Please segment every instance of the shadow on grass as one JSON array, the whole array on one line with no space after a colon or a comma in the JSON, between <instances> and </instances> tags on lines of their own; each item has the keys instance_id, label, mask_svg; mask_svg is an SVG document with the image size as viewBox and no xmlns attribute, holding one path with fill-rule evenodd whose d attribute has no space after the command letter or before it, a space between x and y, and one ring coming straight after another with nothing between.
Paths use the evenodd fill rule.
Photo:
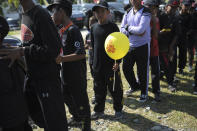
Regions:
<instances>
[{"instance_id":1,"label":"shadow on grass","mask_svg":"<svg viewBox=\"0 0 197 131\"><path fill-rule=\"evenodd\" d=\"M197 108L197 97L193 95L189 96L183 95L179 93L177 94L175 93L171 94L162 92L161 97L162 101L157 103L153 103L153 98L151 97L149 97L149 99L147 102L143 103L139 103L135 98L131 97L125 98L124 102L124 106L126 106L129 108L134 110L139 108L143 108L149 106L151 110L158 113L163 114L169 113L174 110L187 113L196 118L197 118L197 112L196 114ZM113 101L107 101L111 103Z\"/></svg>"},{"instance_id":2,"label":"shadow on grass","mask_svg":"<svg viewBox=\"0 0 197 131\"><path fill-rule=\"evenodd\" d=\"M131 113L123 112L123 118L119 119L115 119L113 115L105 115L103 118L103 119L115 122L118 121L118 122L127 126L131 129L143 131L147 131L151 129L151 128L155 126L159 126L163 129L167 128L172 130L174 130L166 126L161 125L161 124L148 119L140 115ZM138 120L136 121L133 120Z\"/></svg>"}]
</instances>

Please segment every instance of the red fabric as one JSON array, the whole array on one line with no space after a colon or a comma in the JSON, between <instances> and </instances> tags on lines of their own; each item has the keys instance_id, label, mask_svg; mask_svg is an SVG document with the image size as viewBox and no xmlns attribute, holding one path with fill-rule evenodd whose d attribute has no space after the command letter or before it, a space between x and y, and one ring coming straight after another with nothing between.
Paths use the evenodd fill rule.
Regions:
<instances>
[{"instance_id":1,"label":"red fabric","mask_svg":"<svg viewBox=\"0 0 197 131\"><path fill-rule=\"evenodd\" d=\"M166 65L167 67L168 65L168 60L169 62L168 58L167 53L161 53L161 55L163 58Z\"/></svg>"},{"instance_id":2,"label":"red fabric","mask_svg":"<svg viewBox=\"0 0 197 131\"><path fill-rule=\"evenodd\" d=\"M150 48L151 46L150 52L150 56L159 56L159 50L158 41L152 34L151 39L151 44ZM159 19L157 17L156 22L156 26L157 30L161 30L160 29ZM151 28L153 26L151 21Z\"/></svg>"}]
</instances>

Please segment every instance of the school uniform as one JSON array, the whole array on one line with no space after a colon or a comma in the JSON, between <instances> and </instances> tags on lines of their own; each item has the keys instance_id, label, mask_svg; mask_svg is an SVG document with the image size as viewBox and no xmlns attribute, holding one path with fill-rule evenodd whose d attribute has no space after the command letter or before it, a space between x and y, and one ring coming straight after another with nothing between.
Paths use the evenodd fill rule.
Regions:
<instances>
[{"instance_id":1,"label":"school uniform","mask_svg":"<svg viewBox=\"0 0 197 131\"><path fill-rule=\"evenodd\" d=\"M90 113L90 109L89 100L87 92L87 73L86 64L86 60L84 57L84 59L76 61L62 63L62 76L64 95L64 101L68 107L69 108L69 112L73 115L73 117L76 121L80 121L84 122L85 126L83 130L85 131L91 129ZM83 54L85 54L83 39L79 29L77 26L70 23L69 25L60 27L59 32L62 40L63 48L63 55L78 54L78 55Z\"/></svg>"},{"instance_id":2,"label":"school uniform","mask_svg":"<svg viewBox=\"0 0 197 131\"><path fill-rule=\"evenodd\" d=\"M168 56L169 50L169 48L172 41L175 36L179 36L181 30L177 17L174 15L169 15L165 13L163 13L159 16L160 26L160 30L166 30L166 32L162 34L160 32L158 40L159 42L160 62L161 71L162 70L163 70L166 76L168 84L169 85L173 86L174 76L176 72L177 66L177 60L176 45L173 47L174 51L173 59L171 60L170 61Z\"/></svg>"}]
</instances>

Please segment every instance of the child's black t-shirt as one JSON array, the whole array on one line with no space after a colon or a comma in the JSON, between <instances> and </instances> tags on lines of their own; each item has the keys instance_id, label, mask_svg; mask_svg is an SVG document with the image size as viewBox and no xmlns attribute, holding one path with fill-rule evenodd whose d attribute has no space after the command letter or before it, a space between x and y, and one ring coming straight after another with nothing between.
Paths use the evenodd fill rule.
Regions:
<instances>
[{"instance_id":1,"label":"child's black t-shirt","mask_svg":"<svg viewBox=\"0 0 197 131\"><path fill-rule=\"evenodd\" d=\"M74 54L74 53L79 55L82 54L86 54L85 51L83 39L79 29L76 25L72 25L62 34L61 39L62 37L63 50L63 54L66 55ZM64 82L68 83L72 82L76 82L77 80L86 79L86 59L84 59L80 60L71 62L65 62L62 64L63 68L62 70Z\"/></svg>"},{"instance_id":2,"label":"child's black t-shirt","mask_svg":"<svg viewBox=\"0 0 197 131\"><path fill-rule=\"evenodd\" d=\"M104 46L105 42L106 39L108 35L114 32L119 32L119 28L118 27L115 23L109 22L106 24L104 24L102 25L98 23L94 24L91 29L91 40L93 51L93 68L94 72L107 71L112 71L113 63L114 65L114 60L112 59L106 54Z\"/></svg>"},{"instance_id":3,"label":"child's black t-shirt","mask_svg":"<svg viewBox=\"0 0 197 131\"><path fill-rule=\"evenodd\" d=\"M178 20L178 17L176 16L169 15L165 13L162 13L159 17L160 24L160 28L161 32L163 30L168 30L168 31L162 34L159 34L158 42L159 44L159 51L162 52L167 52L169 51L169 47L175 35L176 36L180 36L181 32L181 28L180 24Z\"/></svg>"}]
</instances>

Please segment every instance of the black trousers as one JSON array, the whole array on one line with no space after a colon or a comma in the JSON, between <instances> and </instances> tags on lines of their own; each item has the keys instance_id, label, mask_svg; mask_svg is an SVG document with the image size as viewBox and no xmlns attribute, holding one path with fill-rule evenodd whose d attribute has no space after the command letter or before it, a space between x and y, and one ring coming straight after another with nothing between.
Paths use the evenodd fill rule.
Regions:
<instances>
[{"instance_id":1,"label":"black trousers","mask_svg":"<svg viewBox=\"0 0 197 131\"><path fill-rule=\"evenodd\" d=\"M178 47L179 51L178 57L179 59L179 64L178 65L179 69L184 69L186 65L187 59L187 39L185 38L181 39L179 39L177 47Z\"/></svg>"},{"instance_id":2,"label":"black trousers","mask_svg":"<svg viewBox=\"0 0 197 131\"><path fill-rule=\"evenodd\" d=\"M134 89L134 90L140 87L142 96L143 95L148 95L148 91L149 73L149 49L148 44L142 46L134 48L131 48L127 55L124 57L123 62L123 70L125 77L132 89ZM137 64L137 72L139 80L139 84L137 83L134 72L133 68L135 63Z\"/></svg>"},{"instance_id":3,"label":"black trousers","mask_svg":"<svg viewBox=\"0 0 197 131\"><path fill-rule=\"evenodd\" d=\"M28 121L25 121L25 122L18 125L14 127L10 128L3 128L2 131L33 131L31 127L28 123Z\"/></svg>"},{"instance_id":4,"label":"black trousers","mask_svg":"<svg viewBox=\"0 0 197 131\"><path fill-rule=\"evenodd\" d=\"M74 78L70 78L71 81L67 82L65 82L64 89L63 87L64 93L64 101L68 107L69 111L73 116L75 120L80 121L84 124L82 127L83 129L81 130L85 131L89 131L91 128L91 127L90 108L88 95L87 92L87 81L85 76L83 79L78 79L76 75L75 80ZM68 80L64 80L66 81Z\"/></svg>"},{"instance_id":5,"label":"black trousers","mask_svg":"<svg viewBox=\"0 0 197 131\"><path fill-rule=\"evenodd\" d=\"M153 93L156 94L160 94L160 67L159 56L152 56L154 57L150 57L150 61L151 71L152 85Z\"/></svg>"},{"instance_id":6,"label":"black trousers","mask_svg":"<svg viewBox=\"0 0 197 131\"><path fill-rule=\"evenodd\" d=\"M53 78L54 79L34 80L29 80L27 81L26 92L26 96L29 112L32 119L38 126L45 129L45 131L68 131L66 116L63 98L63 95L61 91L61 83L60 78L55 79Z\"/></svg>"},{"instance_id":7,"label":"black trousers","mask_svg":"<svg viewBox=\"0 0 197 131\"><path fill-rule=\"evenodd\" d=\"M111 70L107 71L94 72L94 82L95 100L95 104L94 111L97 112L103 112L105 107L105 103L107 92L107 87L113 98L113 107L116 112L118 112L122 111L123 105L123 89L120 72L119 70L115 72L115 86L113 91L114 75L114 73L111 68Z\"/></svg>"},{"instance_id":8,"label":"black trousers","mask_svg":"<svg viewBox=\"0 0 197 131\"><path fill-rule=\"evenodd\" d=\"M168 56L168 52L162 53L161 52L159 57L160 59L160 67L163 72L164 70L164 75L166 76L168 85L173 85L174 77L174 76L176 72L177 65L176 62L177 59L176 54L176 50L172 61L169 60Z\"/></svg>"},{"instance_id":9,"label":"black trousers","mask_svg":"<svg viewBox=\"0 0 197 131\"><path fill-rule=\"evenodd\" d=\"M193 65L194 55L194 49L197 49L197 38L194 38L197 36L192 37L194 36L190 36L188 40L188 52L189 58L188 56L189 60L189 66L192 66Z\"/></svg>"},{"instance_id":10,"label":"black trousers","mask_svg":"<svg viewBox=\"0 0 197 131\"><path fill-rule=\"evenodd\" d=\"M195 69L194 81L195 83L195 88L197 88L197 62L196 60Z\"/></svg>"}]
</instances>

